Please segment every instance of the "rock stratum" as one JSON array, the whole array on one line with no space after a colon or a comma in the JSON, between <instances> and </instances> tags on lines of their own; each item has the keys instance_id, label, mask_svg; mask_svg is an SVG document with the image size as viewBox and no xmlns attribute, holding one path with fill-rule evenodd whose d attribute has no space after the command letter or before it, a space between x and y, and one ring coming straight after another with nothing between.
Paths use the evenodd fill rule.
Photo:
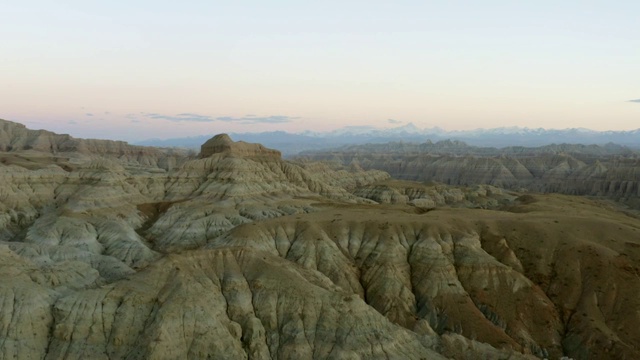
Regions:
<instances>
[{"instance_id":1,"label":"rock stratum","mask_svg":"<svg viewBox=\"0 0 640 360\"><path fill-rule=\"evenodd\" d=\"M283 161L278 151L255 144L239 143L222 134L204 144L199 157L160 149L142 149L143 155L132 156L125 143L101 145L103 149L122 147L122 152L64 148L19 148L32 140L15 139L31 132L18 124L2 121L4 152L0 152L0 359L561 359L640 359L640 219L611 202L564 195L522 194L490 185L458 186L394 180L386 172L332 162ZM59 139L56 134L44 132L47 139Z\"/></svg>"}]
</instances>

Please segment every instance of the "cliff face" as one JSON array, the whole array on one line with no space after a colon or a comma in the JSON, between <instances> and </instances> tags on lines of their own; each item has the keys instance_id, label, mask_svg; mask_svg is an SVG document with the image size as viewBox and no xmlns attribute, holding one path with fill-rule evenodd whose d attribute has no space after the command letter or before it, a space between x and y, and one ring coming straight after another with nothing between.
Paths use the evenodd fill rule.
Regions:
<instances>
[{"instance_id":1,"label":"cliff face","mask_svg":"<svg viewBox=\"0 0 640 360\"><path fill-rule=\"evenodd\" d=\"M274 359L297 358L516 359L559 358L564 355L579 359L639 358L640 290L640 220L606 203L559 195L524 195L487 185L467 187L393 180L384 171L364 171L365 164L284 161L273 151L220 136L203 148L204 158L183 158L170 170L161 169L157 163L134 163L131 158L72 151L61 154L31 149L0 152L0 291L0 358L32 359L187 358ZM557 158L553 168L580 167L580 163Z\"/></svg>"}]
</instances>

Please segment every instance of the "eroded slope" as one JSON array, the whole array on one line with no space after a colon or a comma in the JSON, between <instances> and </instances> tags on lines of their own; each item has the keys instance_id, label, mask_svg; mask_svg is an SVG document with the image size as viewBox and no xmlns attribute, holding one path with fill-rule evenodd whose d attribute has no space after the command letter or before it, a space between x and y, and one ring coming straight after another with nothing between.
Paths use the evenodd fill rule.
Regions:
<instances>
[{"instance_id":1,"label":"eroded slope","mask_svg":"<svg viewBox=\"0 0 640 360\"><path fill-rule=\"evenodd\" d=\"M311 215L292 216L239 227L212 243L211 247L244 246L269 252L321 272L342 288L351 290L392 321L416 332L424 334L454 332L500 347L508 347L546 357L556 358L564 354L579 358L633 358L639 355L638 330L640 302L636 295L640 289L640 221L617 212L604 210L596 204L579 198L546 196L539 198L522 197L505 211L458 209L436 209L419 215L398 207L372 209L355 206L349 208L331 209Z\"/></svg>"},{"instance_id":2,"label":"eroded slope","mask_svg":"<svg viewBox=\"0 0 640 360\"><path fill-rule=\"evenodd\" d=\"M637 219L598 203L575 197L521 195L483 184L469 188L391 180L386 172L364 170L359 164L299 163L282 160L277 152L254 144L236 144L223 135L205 146L200 158L182 158L172 167L134 157L95 153L23 150L0 153L0 205L0 358L46 358L237 358L260 359L311 358L400 358L509 359L570 356L578 359L638 357L638 265L640 261ZM60 139L45 132L45 139Z\"/></svg>"}]
</instances>

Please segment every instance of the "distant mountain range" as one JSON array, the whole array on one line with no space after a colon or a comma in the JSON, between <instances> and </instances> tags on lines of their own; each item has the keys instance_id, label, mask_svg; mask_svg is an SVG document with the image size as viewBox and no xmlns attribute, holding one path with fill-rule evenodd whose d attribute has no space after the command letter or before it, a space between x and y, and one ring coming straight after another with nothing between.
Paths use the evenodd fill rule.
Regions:
<instances>
[{"instance_id":1,"label":"distant mountain range","mask_svg":"<svg viewBox=\"0 0 640 360\"><path fill-rule=\"evenodd\" d=\"M455 131L447 131L436 127L421 129L410 123L396 128L382 129L366 126L351 126L328 132L313 132L291 133L280 131L253 133L231 133L230 136L237 141L256 142L282 151L283 155L294 155L307 150L317 150L334 148L346 145L395 142L423 143L427 141L456 140L463 141L470 145L495 147L522 146L531 147L565 143L590 145L595 144L602 145L612 143L633 148L640 148L640 129L625 131L596 131L582 128L556 129L509 127ZM137 145L192 148L196 149L214 134L200 136L166 139L153 139L137 142Z\"/></svg>"}]
</instances>

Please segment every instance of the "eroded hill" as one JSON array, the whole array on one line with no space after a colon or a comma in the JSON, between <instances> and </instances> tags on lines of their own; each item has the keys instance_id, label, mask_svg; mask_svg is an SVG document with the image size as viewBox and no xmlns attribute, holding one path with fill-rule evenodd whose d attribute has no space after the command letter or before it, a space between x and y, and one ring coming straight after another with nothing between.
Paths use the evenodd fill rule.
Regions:
<instances>
[{"instance_id":1,"label":"eroded hill","mask_svg":"<svg viewBox=\"0 0 640 360\"><path fill-rule=\"evenodd\" d=\"M514 190L577 195L604 196L618 200L635 207L640 207L640 155L637 151L612 144L603 146L562 144L534 148L512 147L500 149L469 146L459 141L442 141L437 143L412 144L405 143L372 144L346 147L330 151L304 153L301 159L305 160L334 162L346 166L356 165L364 169L375 169L387 172L396 179L439 182L444 184L469 186L481 184L487 184Z\"/></svg>"},{"instance_id":2,"label":"eroded hill","mask_svg":"<svg viewBox=\"0 0 640 360\"><path fill-rule=\"evenodd\" d=\"M142 161L122 154L26 149L0 152L0 358L31 359L110 359L245 358L249 359L322 358L492 359L551 358L599 359L639 357L640 220L609 203L562 195L527 195L488 185L465 187L394 180L385 172L329 163L284 161L278 152L255 144L237 143L222 134L204 144L199 158L158 151L157 161ZM172 156L175 166L163 168L161 158Z\"/></svg>"}]
</instances>

